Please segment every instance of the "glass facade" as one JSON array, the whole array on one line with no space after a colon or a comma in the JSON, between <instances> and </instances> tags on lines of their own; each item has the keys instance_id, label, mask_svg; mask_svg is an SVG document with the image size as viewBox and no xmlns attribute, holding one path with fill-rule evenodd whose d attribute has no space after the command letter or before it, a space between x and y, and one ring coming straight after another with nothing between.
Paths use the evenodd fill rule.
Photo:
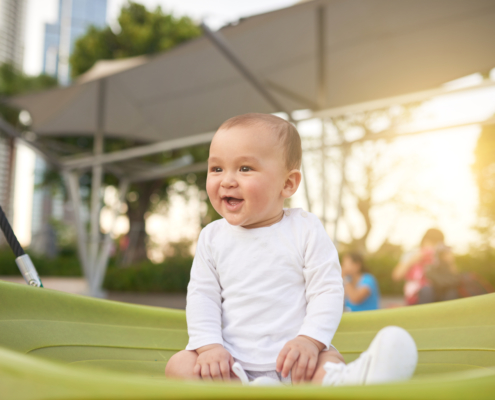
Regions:
<instances>
[{"instance_id":1,"label":"glass facade","mask_svg":"<svg viewBox=\"0 0 495 400\"><path fill-rule=\"evenodd\" d=\"M59 0L59 9L57 22L53 24L45 24L45 32L43 64L43 72L52 76L56 76L62 85L68 85L70 82L70 74L69 57L73 50L75 42L80 36L84 35L89 26L104 27L106 23L107 0Z\"/></svg>"}]
</instances>

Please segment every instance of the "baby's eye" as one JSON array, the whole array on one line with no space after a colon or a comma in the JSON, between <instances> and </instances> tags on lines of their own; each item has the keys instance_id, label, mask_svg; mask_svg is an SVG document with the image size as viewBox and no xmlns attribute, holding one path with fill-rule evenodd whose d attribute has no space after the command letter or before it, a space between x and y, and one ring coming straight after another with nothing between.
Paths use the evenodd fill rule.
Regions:
<instances>
[{"instance_id":1,"label":"baby's eye","mask_svg":"<svg viewBox=\"0 0 495 400\"><path fill-rule=\"evenodd\" d=\"M242 166L240 169L241 172L248 172L252 170L251 168L246 166Z\"/></svg>"},{"instance_id":2,"label":"baby's eye","mask_svg":"<svg viewBox=\"0 0 495 400\"><path fill-rule=\"evenodd\" d=\"M212 172L222 172L222 169L219 167L213 167L209 170Z\"/></svg>"}]
</instances>

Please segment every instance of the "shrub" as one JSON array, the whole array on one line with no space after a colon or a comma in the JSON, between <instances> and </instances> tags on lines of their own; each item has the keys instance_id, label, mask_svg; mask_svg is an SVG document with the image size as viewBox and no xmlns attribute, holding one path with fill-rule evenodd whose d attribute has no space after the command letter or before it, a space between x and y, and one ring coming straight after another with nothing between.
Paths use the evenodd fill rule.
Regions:
<instances>
[{"instance_id":1,"label":"shrub","mask_svg":"<svg viewBox=\"0 0 495 400\"><path fill-rule=\"evenodd\" d=\"M399 260L397 257L386 255L371 255L365 258L365 263L371 274L375 276L379 286L381 294L390 295L401 295L403 292L403 282L394 282L391 277L393 269L397 264Z\"/></svg>"},{"instance_id":2,"label":"shrub","mask_svg":"<svg viewBox=\"0 0 495 400\"><path fill-rule=\"evenodd\" d=\"M77 256L74 250L70 249L65 249L60 252L59 257L49 258L28 252L40 276L81 276L82 273ZM2 247L0 250L0 275L21 275L15 262L15 257L12 251L7 247Z\"/></svg>"},{"instance_id":3,"label":"shrub","mask_svg":"<svg viewBox=\"0 0 495 400\"><path fill-rule=\"evenodd\" d=\"M190 276L190 271L192 264L193 257L175 256L166 259L163 263L158 264L154 264L148 261L125 268L120 268L113 265L109 266L103 286L107 290L141 292L186 292Z\"/></svg>"},{"instance_id":4,"label":"shrub","mask_svg":"<svg viewBox=\"0 0 495 400\"><path fill-rule=\"evenodd\" d=\"M460 272L473 272L485 279L495 288L495 249L490 249L489 251L471 254L460 255L456 257L456 263L458 268Z\"/></svg>"}]
</instances>

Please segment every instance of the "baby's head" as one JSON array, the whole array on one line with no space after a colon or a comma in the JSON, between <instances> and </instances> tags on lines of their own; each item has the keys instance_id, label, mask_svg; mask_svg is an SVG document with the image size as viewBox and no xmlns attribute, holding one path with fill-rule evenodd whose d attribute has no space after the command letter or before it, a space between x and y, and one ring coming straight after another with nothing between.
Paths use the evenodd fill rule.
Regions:
<instances>
[{"instance_id":1,"label":"baby's head","mask_svg":"<svg viewBox=\"0 0 495 400\"><path fill-rule=\"evenodd\" d=\"M208 164L207 191L211 202L216 211L232 225L239 225L246 228L254 228L268 226L278 221L282 217L283 201L295 193L301 180L300 170L302 154L300 137L294 126L281 118L268 114L251 113L234 117L224 122L217 131L211 143Z\"/></svg>"}]
</instances>

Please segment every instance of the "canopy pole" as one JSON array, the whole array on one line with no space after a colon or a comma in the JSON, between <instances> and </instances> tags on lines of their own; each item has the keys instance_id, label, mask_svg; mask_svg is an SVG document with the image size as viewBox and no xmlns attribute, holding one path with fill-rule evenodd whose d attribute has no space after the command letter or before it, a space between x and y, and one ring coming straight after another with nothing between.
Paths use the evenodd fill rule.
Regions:
<instances>
[{"instance_id":1,"label":"canopy pole","mask_svg":"<svg viewBox=\"0 0 495 400\"><path fill-rule=\"evenodd\" d=\"M323 119L320 119L321 125L321 187L322 209L322 213L321 220L324 227L326 230L327 220L327 203L328 199L327 196L326 173L326 156L325 151L326 153L325 140L325 124Z\"/></svg>"},{"instance_id":2,"label":"canopy pole","mask_svg":"<svg viewBox=\"0 0 495 400\"><path fill-rule=\"evenodd\" d=\"M90 237L89 258L91 274L90 275L90 294L99 295L100 288L95 286L97 285L96 278L98 274L98 267L97 263L100 238L100 208L101 202L100 195L103 177L103 168L101 164L93 166L92 171L92 186L91 199L90 222ZM93 152L95 157L104 153L104 126L106 79L101 79L98 83L98 96L96 106L96 130L94 138L94 145Z\"/></svg>"},{"instance_id":3,"label":"canopy pole","mask_svg":"<svg viewBox=\"0 0 495 400\"><path fill-rule=\"evenodd\" d=\"M127 161L131 159L187 147L210 143L215 133L216 132L207 132L200 134L183 138L168 140L117 151L105 153L98 156L76 156L66 157L61 160L61 165L68 170L79 169L100 165L108 164L123 161Z\"/></svg>"},{"instance_id":4,"label":"canopy pole","mask_svg":"<svg viewBox=\"0 0 495 400\"><path fill-rule=\"evenodd\" d=\"M270 105L274 108L275 112L283 112L287 115L290 122L296 125L296 121L292 117L291 112L272 95L270 91L266 88L266 84L252 71L246 66L235 53L223 36L217 32L214 32L202 21L201 26L206 36L212 43L227 59L238 71L258 92ZM311 203L309 195L307 181L305 178L303 159L301 159L301 166L304 183L306 199L309 211L311 212Z\"/></svg>"},{"instance_id":5,"label":"canopy pole","mask_svg":"<svg viewBox=\"0 0 495 400\"><path fill-rule=\"evenodd\" d=\"M327 84L325 56L325 6L321 5L316 10L316 64L317 72L316 70L318 97L318 107L320 110L325 108L327 103ZM326 170L326 155L325 136L326 132L324 119L320 117L321 127L321 197L322 201L321 216L322 223L326 230L327 222L327 207L328 197L326 179L327 181Z\"/></svg>"},{"instance_id":6,"label":"canopy pole","mask_svg":"<svg viewBox=\"0 0 495 400\"><path fill-rule=\"evenodd\" d=\"M79 258L85 278L86 278L89 285L90 279L90 274L91 274L88 262L87 251L87 236L85 227L81 217L81 208L79 184L79 175L75 172L63 170L63 175L69 198L72 203L74 222L76 228L77 248Z\"/></svg>"},{"instance_id":7,"label":"canopy pole","mask_svg":"<svg viewBox=\"0 0 495 400\"><path fill-rule=\"evenodd\" d=\"M312 205L309 193L308 181L307 178L306 169L304 168L304 164L303 160L304 154L302 155L301 164L301 169L303 185L306 199L307 209L310 212L312 212Z\"/></svg>"},{"instance_id":8,"label":"canopy pole","mask_svg":"<svg viewBox=\"0 0 495 400\"><path fill-rule=\"evenodd\" d=\"M122 179L119 184L118 193L119 197L117 203L112 208L112 221L111 226L109 232L105 235L99 256L98 255L96 266L97 271L95 279L95 289L98 290L102 287L105 274L108 265L108 261L110 254L112 246L112 239L111 235L115 227L117 219L119 214L119 210L124 201L129 188L129 180L125 179Z\"/></svg>"},{"instance_id":9,"label":"canopy pole","mask_svg":"<svg viewBox=\"0 0 495 400\"><path fill-rule=\"evenodd\" d=\"M337 249L339 248L338 231L339 223L343 212L343 208L342 203L343 193L346 183L346 174L345 172L349 147L347 146L342 146L341 163L341 182L339 190L337 206L337 212L334 225L334 229L333 242Z\"/></svg>"}]
</instances>

